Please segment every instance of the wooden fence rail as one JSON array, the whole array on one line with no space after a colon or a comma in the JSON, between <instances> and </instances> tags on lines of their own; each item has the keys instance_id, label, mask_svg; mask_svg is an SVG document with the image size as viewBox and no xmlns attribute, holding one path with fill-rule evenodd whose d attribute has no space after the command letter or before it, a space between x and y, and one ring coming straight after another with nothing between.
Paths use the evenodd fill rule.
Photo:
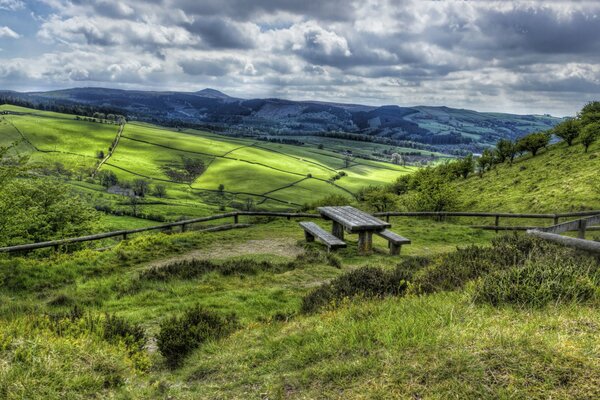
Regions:
<instances>
[{"instance_id":1,"label":"wooden fence rail","mask_svg":"<svg viewBox=\"0 0 600 400\"><path fill-rule=\"evenodd\" d=\"M597 215L566 222L543 228L537 227L527 231L528 235L538 237L557 244L595 253L600 253L600 242L585 239L586 231L591 230L597 230L598 227L590 225L600 223L600 213ZM560 235L560 234L569 231L578 231L578 238L573 238Z\"/></svg>"},{"instance_id":2,"label":"wooden fence rail","mask_svg":"<svg viewBox=\"0 0 600 400\"><path fill-rule=\"evenodd\" d=\"M322 218L319 214L258 211L237 211L222 214L174 222L148 227L129 230L122 230L102 233L75 238L71 238L21 245L0 248L0 253L24 252L44 248L58 248L65 245L77 243L101 240L109 238L120 237L126 239L133 234L151 231L171 231L176 227L181 227L181 232L185 232L189 226L193 224L229 218L233 218L233 225L227 226L241 227L239 216L272 217L284 217L289 220L293 218ZM521 214L477 212L381 212L372 214L379 217L384 217L389 221L389 217L495 217L495 226L472 226L472 228L497 231L504 230L524 230L541 229L536 227L516 226L499 226L500 218L511 218L552 219L557 226L559 218L599 215L600 211L586 211L580 212L545 214ZM600 220L591 218L586 225L586 230L600 230L600 227L591 226L592 223L600 223ZM569 228L573 227L573 221L562 224ZM205 230L219 230L217 226ZM578 224L576 229L566 229L569 230L576 230L580 229Z\"/></svg>"}]
</instances>

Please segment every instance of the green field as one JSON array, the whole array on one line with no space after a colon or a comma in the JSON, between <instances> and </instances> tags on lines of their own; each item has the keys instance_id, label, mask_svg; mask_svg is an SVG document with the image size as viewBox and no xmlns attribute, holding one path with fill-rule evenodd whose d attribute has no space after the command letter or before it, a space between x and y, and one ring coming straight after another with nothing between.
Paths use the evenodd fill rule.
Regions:
<instances>
[{"instance_id":1,"label":"green field","mask_svg":"<svg viewBox=\"0 0 600 400\"><path fill-rule=\"evenodd\" d=\"M162 184L167 187L167 198L159 200L164 204L143 206L144 212L164 215L169 219L210 214L220 208L244 203L250 198L253 206L262 209L293 210L332 194L344 196L350 200L362 186L386 184L415 168L354 158L348 168L343 156L335 152L338 148L318 149L317 143L301 146L283 145L221 136L202 131L165 129L147 124L133 122L125 125L120 141L112 155L99 170L112 170L122 182L144 179L155 185ZM106 154L118 131L118 126L78 120L73 116L4 105L0 107L0 128L0 144L5 145L20 140L19 151L31 153L31 163L40 167L54 166L59 163L67 169L87 172L78 174L83 181L94 169L99 160L97 155L100 150ZM180 168L185 158L204 162L205 171L190 182L174 179L168 172L169 168ZM99 202L116 204L125 202L122 197L105 194ZM104 188L95 185L91 193L100 196ZM335 182L330 180L343 170L347 174ZM224 186L223 196L216 194L220 184ZM70 181L74 187L81 188L83 183ZM156 203L155 199L149 196L148 201Z\"/></svg>"}]
</instances>

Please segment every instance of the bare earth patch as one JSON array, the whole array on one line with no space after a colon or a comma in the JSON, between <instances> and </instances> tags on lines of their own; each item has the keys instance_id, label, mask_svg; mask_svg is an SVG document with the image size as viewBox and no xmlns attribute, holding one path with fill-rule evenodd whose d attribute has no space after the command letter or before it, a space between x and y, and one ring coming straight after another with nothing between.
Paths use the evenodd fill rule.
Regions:
<instances>
[{"instance_id":1,"label":"bare earth patch","mask_svg":"<svg viewBox=\"0 0 600 400\"><path fill-rule=\"evenodd\" d=\"M231 243L215 245L207 248L192 251L178 256L165 259L152 263L148 266L161 266L169 263L194 259L220 259L238 256L248 255L265 254L294 258L304 252L303 248L298 246L296 240L291 238L283 238L279 239L249 240L242 243Z\"/></svg>"}]
</instances>

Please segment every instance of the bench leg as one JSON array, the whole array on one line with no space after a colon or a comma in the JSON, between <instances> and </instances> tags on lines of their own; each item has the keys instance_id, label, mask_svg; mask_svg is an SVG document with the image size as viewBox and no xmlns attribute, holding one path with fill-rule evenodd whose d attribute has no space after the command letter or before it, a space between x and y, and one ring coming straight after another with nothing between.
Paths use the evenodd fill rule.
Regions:
<instances>
[{"instance_id":1,"label":"bench leg","mask_svg":"<svg viewBox=\"0 0 600 400\"><path fill-rule=\"evenodd\" d=\"M401 245L392 243L393 242L389 242L390 254L393 255L399 255L401 250Z\"/></svg>"},{"instance_id":2,"label":"bench leg","mask_svg":"<svg viewBox=\"0 0 600 400\"><path fill-rule=\"evenodd\" d=\"M333 221L332 230L332 234L336 237L341 240L344 240L344 229L342 225L335 221Z\"/></svg>"},{"instance_id":3,"label":"bench leg","mask_svg":"<svg viewBox=\"0 0 600 400\"><path fill-rule=\"evenodd\" d=\"M315 238L312 234L307 231L304 231L305 237L306 242L314 242Z\"/></svg>"},{"instance_id":4,"label":"bench leg","mask_svg":"<svg viewBox=\"0 0 600 400\"><path fill-rule=\"evenodd\" d=\"M359 234L358 245L360 254L361 253L367 253L372 251L372 232L366 231L360 231Z\"/></svg>"}]
</instances>

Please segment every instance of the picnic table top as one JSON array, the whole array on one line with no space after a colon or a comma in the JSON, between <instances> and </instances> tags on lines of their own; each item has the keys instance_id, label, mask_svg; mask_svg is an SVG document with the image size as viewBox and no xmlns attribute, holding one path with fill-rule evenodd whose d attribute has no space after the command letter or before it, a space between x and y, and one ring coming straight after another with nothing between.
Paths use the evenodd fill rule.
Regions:
<instances>
[{"instance_id":1,"label":"picnic table top","mask_svg":"<svg viewBox=\"0 0 600 400\"><path fill-rule=\"evenodd\" d=\"M369 214L350 206L330 206L328 207L319 207L318 210L321 215L328 219L330 219L341 224L347 230L351 232L364 231L381 231L388 228L392 225Z\"/></svg>"}]
</instances>

